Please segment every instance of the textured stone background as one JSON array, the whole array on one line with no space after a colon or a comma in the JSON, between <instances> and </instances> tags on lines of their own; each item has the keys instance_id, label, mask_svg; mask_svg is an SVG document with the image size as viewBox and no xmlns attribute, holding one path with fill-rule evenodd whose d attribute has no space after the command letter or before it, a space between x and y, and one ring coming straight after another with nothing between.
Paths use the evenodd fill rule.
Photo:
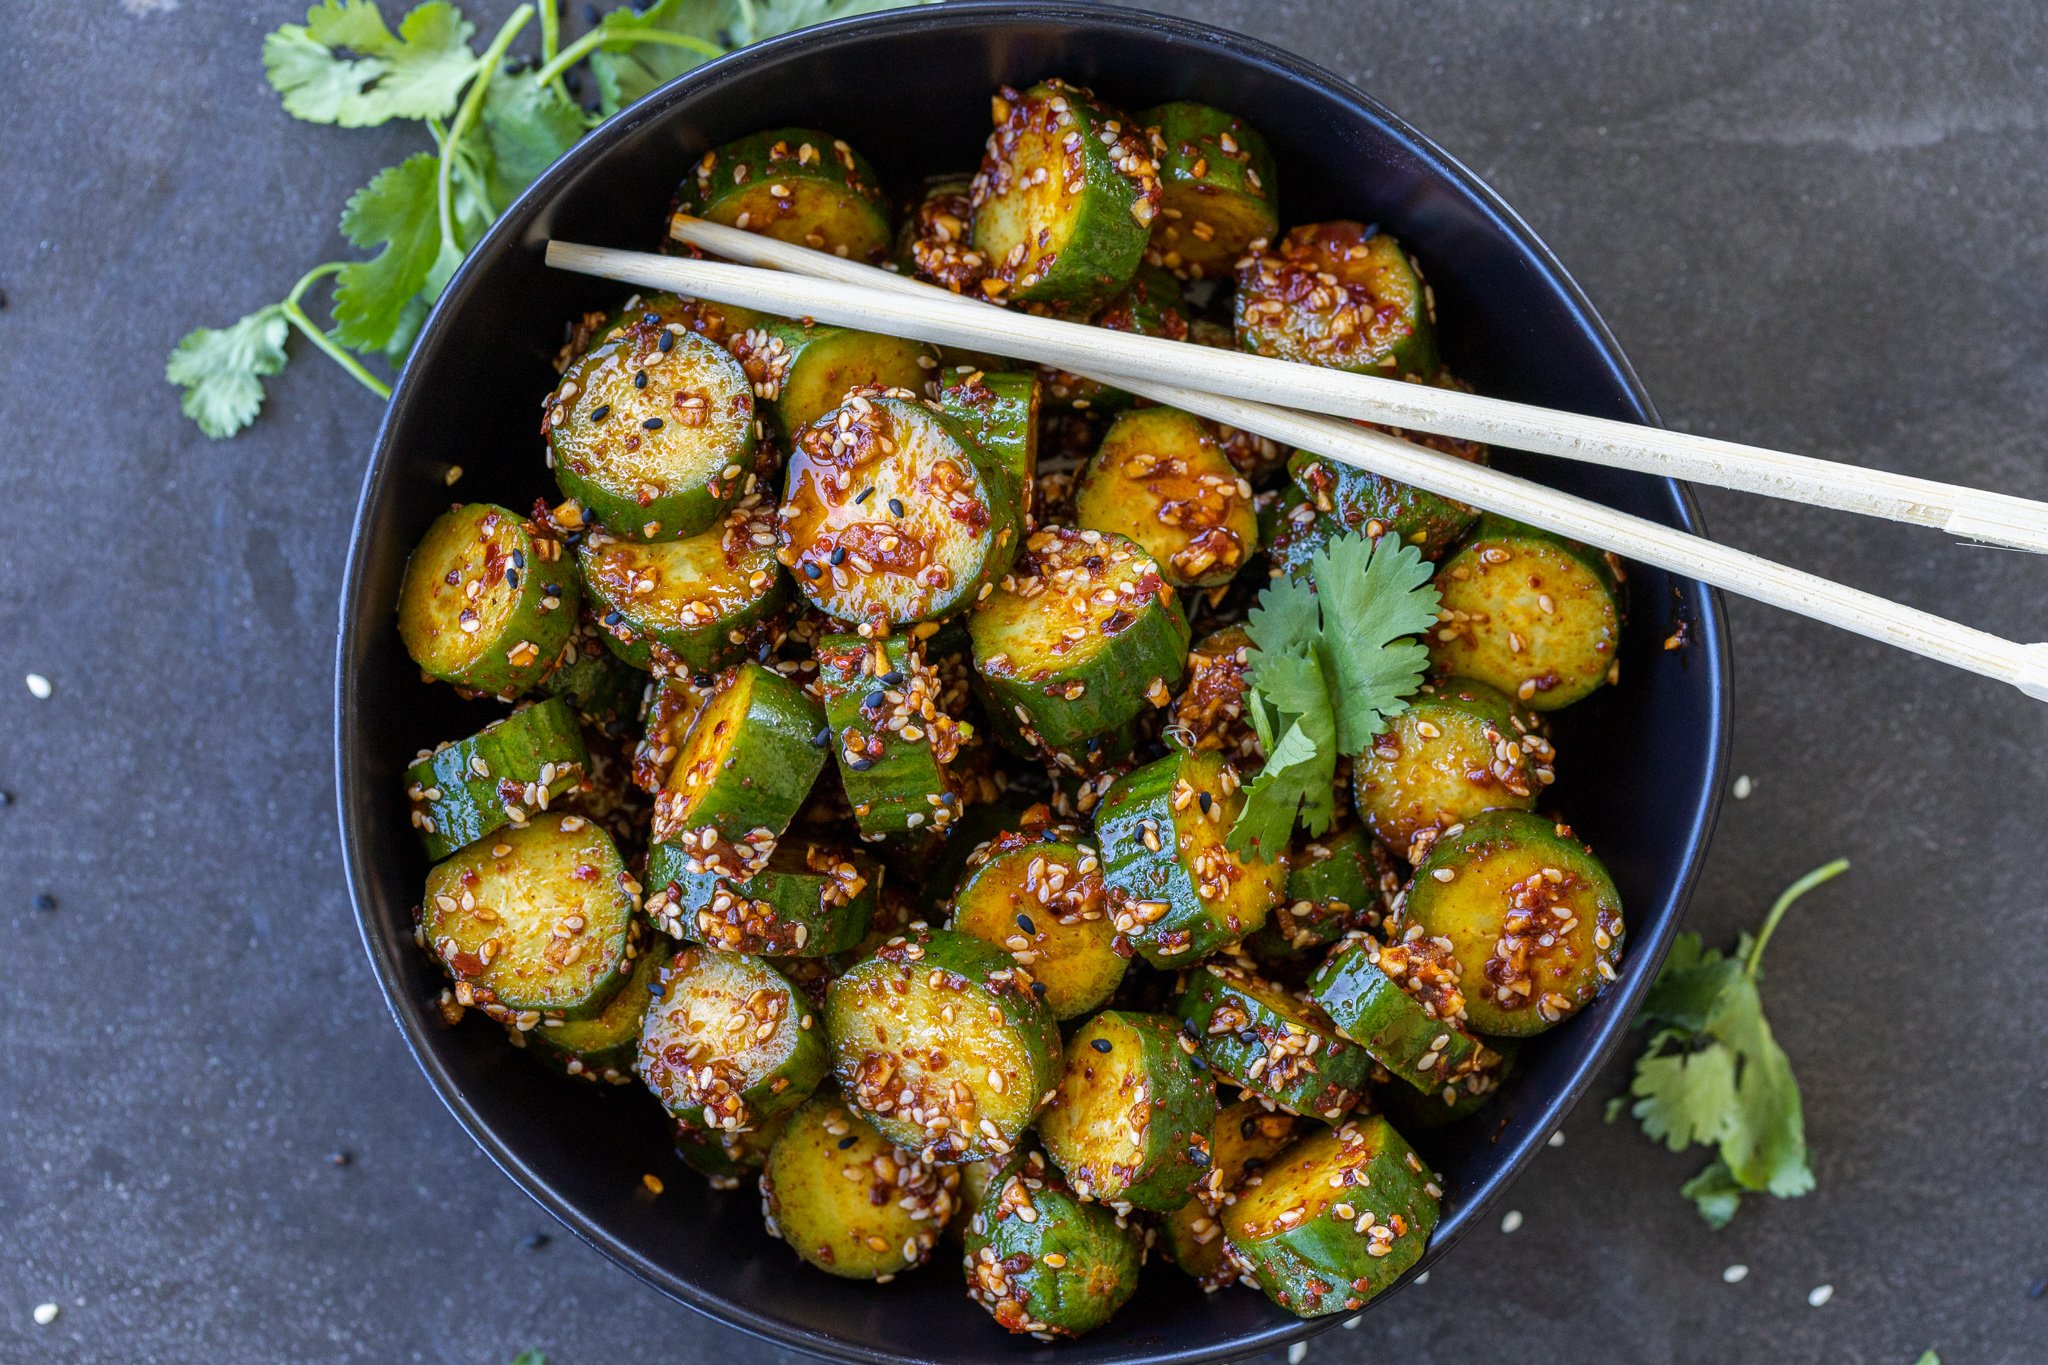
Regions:
<instances>
[{"instance_id":1,"label":"textured stone background","mask_svg":"<svg viewBox=\"0 0 2048 1365\"><path fill-rule=\"evenodd\" d=\"M521 1248L548 1220L470 1146L407 1059L366 970L343 889L334 833L328 706L339 566L377 405L303 347L254 432L216 445L180 418L159 366L180 333L254 308L340 245L332 226L345 195L411 146L409 134L295 126L262 83L258 42L294 5L195 0L11 0L0 7L0 289L0 787L15 797L0 813L0 1133L0 1360L428 1360L493 1365L534 1344L559 1365L626 1359L767 1361L775 1352L669 1304L569 1238ZM1755 1203L1715 1236L1675 1193L1697 1165L1584 1108L1512 1192L1521 1230L1474 1233L1425 1285L1312 1346L1312 1359L1911 1362L1932 1346L1950 1363L2041 1360L2048 1337L2048 1167L2044 1165L2044 710L2007 690L1734 601L1739 713L1734 766L1756 789L1727 809L1691 924L1727 941L1797 872L1844 853L1856 870L1800 911L1771 949L1770 1013L1803 1078L1820 1189L1796 1204ZM1309 54L1386 100L1495 183L1579 275L1674 425L2048 497L2048 14L2036 0L1831 0L1697 4L1208 0L1187 11ZM2041 638L2048 568L1930 534L1707 492L1710 525L1731 541L2008 634ZM40 702L20 682L34 670L57 686ZM49 1328L29 1317L47 1299L65 1310Z\"/></svg>"}]
</instances>

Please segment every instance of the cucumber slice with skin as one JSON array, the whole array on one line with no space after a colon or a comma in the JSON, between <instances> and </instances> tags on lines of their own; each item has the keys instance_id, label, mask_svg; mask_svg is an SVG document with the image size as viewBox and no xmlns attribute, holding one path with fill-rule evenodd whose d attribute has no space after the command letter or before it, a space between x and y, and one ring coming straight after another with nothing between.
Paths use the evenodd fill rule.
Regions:
<instances>
[{"instance_id":1,"label":"cucumber slice with skin","mask_svg":"<svg viewBox=\"0 0 2048 1365\"><path fill-rule=\"evenodd\" d=\"M1057 1020L1071 1019L1099 1007L1113 995L1125 972L1131 950L1109 922L1097 851L1076 838L1072 828L1052 825L1050 811L1043 804L1029 811L1018 829L1002 833L972 853L953 899L949 928L1001 946L1044 987L1043 999Z\"/></svg>"},{"instance_id":2,"label":"cucumber slice with skin","mask_svg":"<svg viewBox=\"0 0 2048 1365\"><path fill-rule=\"evenodd\" d=\"M490 1016L526 1031L546 1017L577 1019L596 1016L619 987L632 957L631 937L638 890L609 835L583 817L551 813L466 848L429 871L421 911L421 938L454 978L454 1002L483 1009Z\"/></svg>"},{"instance_id":3,"label":"cucumber slice with skin","mask_svg":"<svg viewBox=\"0 0 2048 1365\"><path fill-rule=\"evenodd\" d=\"M649 544L618 538L596 528L586 533L576 552L579 570L605 644L627 665L659 674L686 676L722 667L746 655L784 600L784 579L777 561L774 508L754 493L731 511L719 525L682 539Z\"/></svg>"},{"instance_id":4,"label":"cucumber slice with skin","mask_svg":"<svg viewBox=\"0 0 2048 1365\"><path fill-rule=\"evenodd\" d=\"M889 626L940 618L964 608L1006 572L1017 552L1022 516L1004 468L980 448L956 420L904 391L880 398L857 395L801 432L789 461L780 518L784 545L780 557L793 572L798 588L819 610L844 621Z\"/></svg>"},{"instance_id":5,"label":"cucumber slice with skin","mask_svg":"<svg viewBox=\"0 0 2048 1365\"><path fill-rule=\"evenodd\" d=\"M911 927L832 983L825 1010L836 1075L847 1101L891 1141L921 1152L927 1160L953 1162L1009 1154L1047 1098L1059 1075L1060 1038L1053 1016L1031 988L1032 977L999 948L964 934Z\"/></svg>"},{"instance_id":6,"label":"cucumber slice with skin","mask_svg":"<svg viewBox=\"0 0 2048 1365\"><path fill-rule=\"evenodd\" d=\"M996 1176L967 1225L964 1241L968 1294L1009 1331L1048 1340L1081 1335L1107 1322L1135 1291L1146 1248L1141 1232L1107 1207L1078 1199L1041 1152L1034 1151L1016 1159Z\"/></svg>"},{"instance_id":7,"label":"cucumber slice with skin","mask_svg":"<svg viewBox=\"0 0 2048 1365\"><path fill-rule=\"evenodd\" d=\"M1161 1221L1159 1232L1161 1246L1171 1260L1209 1292L1238 1282L1238 1267L1227 1257L1220 1216L1243 1192L1262 1184L1264 1167L1308 1127L1296 1116L1269 1109L1256 1100L1240 1100L1221 1107L1212 1126L1210 1145L1211 1164L1189 1200Z\"/></svg>"},{"instance_id":8,"label":"cucumber slice with skin","mask_svg":"<svg viewBox=\"0 0 2048 1365\"><path fill-rule=\"evenodd\" d=\"M1434 1091L1458 1078L1477 1064L1482 1044L1462 1026L1466 1011L1457 965L1449 950L1424 935L1386 945L1362 932L1332 953L1310 983L1309 993L1344 1037L1361 1045L1394 1076L1423 1091Z\"/></svg>"},{"instance_id":9,"label":"cucumber slice with skin","mask_svg":"<svg viewBox=\"0 0 2048 1365\"><path fill-rule=\"evenodd\" d=\"M1334 221L1293 227L1274 247L1248 255L1237 267L1234 308L1238 344L1256 354L1362 373L1434 375L1438 367L1433 300L1417 266L1392 237L1353 221Z\"/></svg>"},{"instance_id":10,"label":"cucumber slice with skin","mask_svg":"<svg viewBox=\"0 0 2048 1365\"><path fill-rule=\"evenodd\" d=\"M637 322L645 325L662 326L675 323L731 351L733 340L748 330L776 320L774 315L738 306L697 299L688 299L663 290L642 295L637 294L600 330L599 339L607 338L620 330Z\"/></svg>"},{"instance_id":11,"label":"cucumber slice with skin","mask_svg":"<svg viewBox=\"0 0 2048 1365\"><path fill-rule=\"evenodd\" d=\"M529 689L547 673L568 641L578 613L575 576L560 561L560 540L500 505L479 503L459 506L438 517L409 558L399 593L398 628L409 654L428 676L474 692L510 699Z\"/></svg>"},{"instance_id":12,"label":"cucumber slice with skin","mask_svg":"<svg viewBox=\"0 0 2048 1365\"><path fill-rule=\"evenodd\" d=\"M569 1077L618 1086L632 1082L642 1023L652 996L652 989L673 953L673 945L657 937L640 944L624 982L599 1013L585 1020L547 1020L520 1036L534 1057Z\"/></svg>"},{"instance_id":13,"label":"cucumber slice with skin","mask_svg":"<svg viewBox=\"0 0 2048 1365\"><path fill-rule=\"evenodd\" d=\"M1315 951L1354 930L1378 928L1390 898L1399 891L1399 878L1389 854L1361 827L1354 826L1331 835L1298 843L1289 853L1285 895L1263 928L1245 941L1244 948L1262 967L1297 968Z\"/></svg>"},{"instance_id":14,"label":"cucumber slice with skin","mask_svg":"<svg viewBox=\"0 0 2048 1365\"><path fill-rule=\"evenodd\" d=\"M787 836L778 841L764 868L743 881L712 871L695 850L658 842L650 850L645 880L647 917L665 933L721 951L784 957L822 957L847 951L863 941L874 915L881 874L874 862L827 845Z\"/></svg>"},{"instance_id":15,"label":"cucumber slice with skin","mask_svg":"<svg viewBox=\"0 0 2048 1365\"><path fill-rule=\"evenodd\" d=\"M758 957L689 946L677 952L660 976L643 1025L637 1066L641 1077L674 1118L687 1126L705 1131L744 1132L796 1107L814 1090L829 1070L826 1044L817 1019L796 986Z\"/></svg>"},{"instance_id":16,"label":"cucumber slice with skin","mask_svg":"<svg viewBox=\"0 0 2048 1365\"><path fill-rule=\"evenodd\" d=\"M554 666L538 685L537 690L567 702L579 720L613 736L627 734L639 712L647 679L612 653L603 641L603 631L590 614L587 604Z\"/></svg>"},{"instance_id":17,"label":"cucumber slice with skin","mask_svg":"<svg viewBox=\"0 0 2048 1365\"><path fill-rule=\"evenodd\" d=\"M1169 1212L1184 1203L1211 1164L1209 1132L1218 1111L1214 1084L1171 1016L1111 1010L1096 1015L1068 1042L1063 1075L1038 1128L1045 1150L1080 1197L1116 1205Z\"/></svg>"},{"instance_id":18,"label":"cucumber slice with skin","mask_svg":"<svg viewBox=\"0 0 2048 1365\"><path fill-rule=\"evenodd\" d=\"M1490 811L1442 834L1419 865L1403 909L1404 931L1446 940L1456 959L1470 1026L1482 1033L1512 1037L1542 1032L1595 998L1616 975L1624 933L1621 901L1605 868L1566 826L1527 811Z\"/></svg>"},{"instance_id":19,"label":"cucumber slice with skin","mask_svg":"<svg viewBox=\"0 0 2048 1365\"><path fill-rule=\"evenodd\" d=\"M1446 678L1424 685L1405 712L1392 718L1353 765L1353 795L1361 820L1390 847L1417 861L1437 832L1489 809L1530 809L1554 778L1554 749L1542 733L1541 721L1495 688L1466 678Z\"/></svg>"},{"instance_id":20,"label":"cucumber slice with skin","mask_svg":"<svg viewBox=\"0 0 2048 1365\"><path fill-rule=\"evenodd\" d=\"M1053 79L1021 93L1005 87L993 102L996 124L971 187L972 243L990 262L980 288L992 298L1084 315L1122 290L1140 264L1159 204L1160 188L1148 141L1139 127L1100 104L1090 92Z\"/></svg>"},{"instance_id":21,"label":"cucumber slice with skin","mask_svg":"<svg viewBox=\"0 0 2048 1365\"><path fill-rule=\"evenodd\" d=\"M939 707L943 684L915 642L904 634L873 640L848 633L824 638L817 647L818 677L841 779L863 838L922 829L945 832L965 806L952 768L972 730Z\"/></svg>"},{"instance_id":22,"label":"cucumber slice with skin","mask_svg":"<svg viewBox=\"0 0 2048 1365\"><path fill-rule=\"evenodd\" d=\"M1153 966L1172 967L1196 961L1257 931L1282 897L1285 873L1279 863L1241 857L1227 848L1224 841L1244 802L1234 769L1217 753L1176 751L1115 781L1095 811L1112 922Z\"/></svg>"},{"instance_id":23,"label":"cucumber slice with skin","mask_svg":"<svg viewBox=\"0 0 2048 1365\"><path fill-rule=\"evenodd\" d=\"M1510 1037L1484 1042L1473 1067L1461 1076L1426 1093L1391 1080L1375 1089L1374 1104L1399 1130L1419 1132L1435 1129L1471 1116L1493 1100L1512 1071L1520 1043Z\"/></svg>"},{"instance_id":24,"label":"cucumber slice with skin","mask_svg":"<svg viewBox=\"0 0 2048 1365\"><path fill-rule=\"evenodd\" d=\"M765 402L780 432L792 436L835 409L854 391L875 388L920 391L939 366L935 350L921 342L848 328L771 317L728 340L726 345L753 381L755 397Z\"/></svg>"},{"instance_id":25,"label":"cucumber slice with skin","mask_svg":"<svg viewBox=\"0 0 2048 1365\"><path fill-rule=\"evenodd\" d=\"M886 199L872 166L844 140L817 130L789 127L748 135L707 152L679 188L676 203L680 212L875 265L886 259L893 236Z\"/></svg>"},{"instance_id":26,"label":"cucumber slice with skin","mask_svg":"<svg viewBox=\"0 0 2048 1365\"><path fill-rule=\"evenodd\" d=\"M810 1265L836 1276L885 1282L927 1260L955 1209L959 1175L952 1167L929 1164L885 1138L834 1094L819 1094L791 1114L767 1156L760 1183L767 1226Z\"/></svg>"},{"instance_id":27,"label":"cucumber slice with skin","mask_svg":"<svg viewBox=\"0 0 2048 1365\"><path fill-rule=\"evenodd\" d=\"M1590 694L1615 674L1622 616L1615 565L1599 552L1538 530L1489 515L1462 548L1440 568L1435 581L1442 594L1438 628L1428 636L1433 670L1490 684L1537 711L1557 710Z\"/></svg>"},{"instance_id":28,"label":"cucumber slice with skin","mask_svg":"<svg viewBox=\"0 0 2048 1365\"><path fill-rule=\"evenodd\" d=\"M659 677L646 688L640 714L644 734L631 755L631 772L634 785L650 795L662 790L695 718L717 685L717 678L708 672L694 675Z\"/></svg>"},{"instance_id":29,"label":"cucumber slice with skin","mask_svg":"<svg viewBox=\"0 0 2048 1365\"><path fill-rule=\"evenodd\" d=\"M1174 704L1171 719L1174 734L1183 747L1218 751L1233 762L1259 765L1263 753L1248 718L1246 700L1251 639L1242 626L1231 626L1208 634L1194 644L1189 654L1186 684Z\"/></svg>"},{"instance_id":30,"label":"cucumber slice with skin","mask_svg":"<svg viewBox=\"0 0 2048 1365\"><path fill-rule=\"evenodd\" d=\"M748 877L762 869L777 840L803 804L826 760L818 737L825 727L823 709L801 688L773 670L751 661L726 671L694 721L655 804L653 834L655 841L694 849L707 868L722 875Z\"/></svg>"},{"instance_id":31,"label":"cucumber slice with skin","mask_svg":"<svg viewBox=\"0 0 2048 1365\"><path fill-rule=\"evenodd\" d=\"M616 536L650 542L692 536L715 525L741 496L754 459L755 399L745 371L725 349L676 323L655 325L632 321L571 366L544 409L543 427L557 484Z\"/></svg>"},{"instance_id":32,"label":"cucumber slice with skin","mask_svg":"<svg viewBox=\"0 0 2048 1365\"><path fill-rule=\"evenodd\" d=\"M579 785L588 758L576 719L566 704L553 698L518 711L465 740L442 745L416 759L405 775L413 827L418 830L429 859L438 860L510 823L523 825L532 813Z\"/></svg>"},{"instance_id":33,"label":"cucumber slice with skin","mask_svg":"<svg viewBox=\"0 0 2048 1365\"><path fill-rule=\"evenodd\" d=\"M1412 1147L1382 1117L1364 1117L1304 1137L1269 1164L1259 1187L1245 1191L1222 1215L1228 1249L1245 1278L1255 1281L1275 1304L1304 1318L1357 1310L1411 1267L1421 1257L1440 1214L1441 1190Z\"/></svg>"},{"instance_id":34,"label":"cucumber slice with skin","mask_svg":"<svg viewBox=\"0 0 2048 1365\"><path fill-rule=\"evenodd\" d=\"M1193 415L1163 406L1124 413L1113 422L1084 474L1076 494L1076 511L1080 525L1129 537L1153 557L1167 581L1180 588L1214 586L1228 582L1257 548L1258 529L1250 485L1232 466L1211 426Z\"/></svg>"},{"instance_id":35,"label":"cucumber slice with skin","mask_svg":"<svg viewBox=\"0 0 2048 1365\"><path fill-rule=\"evenodd\" d=\"M1287 461L1295 498L1284 508L1272 547L1274 558L1290 576L1305 577L1311 556L1334 536L1352 532L1374 540L1389 535L1416 547L1426 559L1437 560L1459 542L1480 519L1472 507L1397 481L1336 463L1298 450Z\"/></svg>"},{"instance_id":36,"label":"cucumber slice with skin","mask_svg":"<svg viewBox=\"0 0 2048 1365\"><path fill-rule=\"evenodd\" d=\"M969 617L976 669L996 705L1010 712L1041 748L1068 749L1128 724L1148 708L1166 706L1185 669L1189 632L1177 595L1148 554L1124 536L1050 526L1031 535L1017 568Z\"/></svg>"},{"instance_id":37,"label":"cucumber slice with skin","mask_svg":"<svg viewBox=\"0 0 2048 1365\"><path fill-rule=\"evenodd\" d=\"M1320 1008L1238 967L1209 963L1191 973L1176 1010L1211 1068L1249 1093L1296 1114L1337 1122L1364 1099L1374 1061L1364 1049L1342 1038Z\"/></svg>"},{"instance_id":38,"label":"cucumber slice with skin","mask_svg":"<svg viewBox=\"0 0 2048 1365\"><path fill-rule=\"evenodd\" d=\"M1038 454L1038 429L1043 393L1038 376L1027 371L992 372L969 368L949 371L942 379L937 401L947 412L961 421L970 437L1010 475L1013 495L1025 511L1029 510L1036 474Z\"/></svg>"},{"instance_id":39,"label":"cucumber slice with skin","mask_svg":"<svg viewBox=\"0 0 2048 1365\"><path fill-rule=\"evenodd\" d=\"M921 861L914 878L918 882L917 905L923 917L935 921L944 919L950 912L956 891L975 853L1003 833L1018 828L1033 803L1021 795L1004 795L993 801L969 805L947 830L945 839Z\"/></svg>"},{"instance_id":40,"label":"cucumber slice with skin","mask_svg":"<svg viewBox=\"0 0 2048 1365\"><path fill-rule=\"evenodd\" d=\"M755 1128L742 1132L696 1129L679 1123L675 1125L674 1145L677 1157L693 1170L704 1176L714 1190L735 1190L741 1187L743 1177L759 1172L789 1116L785 1114L767 1120Z\"/></svg>"},{"instance_id":41,"label":"cucumber slice with skin","mask_svg":"<svg viewBox=\"0 0 2048 1365\"><path fill-rule=\"evenodd\" d=\"M1189 309L1178 281L1169 273L1151 264L1141 264L1126 287L1094 314L1091 324L1106 329L1179 341L1190 339L1192 327ZM1078 412L1109 412L1129 408L1138 401L1133 393L1062 370L1041 366L1046 397L1052 404Z\"/></svg>"},{"instance_id":42,"label":"cucumber slice with skin","mask_svg":"<svg viewBox=\"0 0 2048 1365\"><path fill-rule=\"evenodd\" d=\"M896 249L896 265L901 272L947 289L952 293L984 297L980 285L987 272L987 256L974 248L970 240L972 219L971 174L933 176L927 180L900 229ZM972 368L981 365L979 359L966 361Z\"/></svg>"},{"instance_id":43,"label":"cucumber slice with skin","mask_svg":"<svg viewBox=\"0 0 2048 1365\"><path fill-rule=\"evenodd\" d=\"M1136 116L1148 130L1162 187L1161 209L1154 223L1146 259L1191 279L1227 278L1239 257L1278 234L1276 163L1263 137L1239 117L1207 105L1182 100L1154 107Z\"/></svg>"}]
</instances>

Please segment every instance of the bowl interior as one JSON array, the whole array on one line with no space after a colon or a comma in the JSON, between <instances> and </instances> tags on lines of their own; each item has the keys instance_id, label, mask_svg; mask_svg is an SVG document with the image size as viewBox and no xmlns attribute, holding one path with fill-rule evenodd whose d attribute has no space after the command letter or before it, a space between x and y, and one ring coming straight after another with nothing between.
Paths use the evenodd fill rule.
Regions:
<instances>
[{"instance_id":1,"label":"bowl interior","mask_svg":"<svg viewBox=\"0 0 2048 1365\"><path fill-rule=\"evenodd\" d=\"M1154 1266L1134 1301L1103 1331L1056 1349L1006 1337L966 1297L949 1255L881 1290L811 1272L763 1232L755 1192L714 1193L673 1159L658 1110L644 1094L561 1081L517 1054L481 1019L447 1030L430 1009L444 981L411 943L411 915L427 865L408 824L400 773L418 747L479 728L502 709L421 684L392 627L405 556L428 522L455 497L525 507L552 495L536 424L567 318L619 300L619 288L543 268L547 238L651 249L676 182L709 145L780 123L828 128L868 154L892 189L977 164L993 89L1058 73L1130 108L1187 97L1242 113L1274 144L1284 223L1342 216L1381 222L1421 257L1437 293L1446 361L1486 393L1606 416L1655 420L1624 359L1576 289L1527 229L1462 169L1385 111L1322 71L1251 41L1168 18L1093 7L951 4L836 25L749 49L697 71L597 131L521 200L473 255L430 322L394 399L363 492L343 600L336 703L340 809L353 894L367 947L398 1023L443 1099L492 1157L542 1204L637 1274L691 1306L794 1347L857 1359L944 1361L1047 1354L1065 1361L1214 1359L1268 1348L1313 1331L1247 1291L1204 1295L1170 1267ZM1716 809L1725 739L1723 643L1715 602L1698 585L1634 568L1621 683L1558 717L1561 780L1554 801L1609 864L1626 903L1630 946L1620 987L1577 1019L1525 1049L1519 1076L1485 1119L1418 1142L1446 1177L1447 1211L1431 1256L1446 1246L1553 1128L1623 1028L1675 927ZM1500 465L1671 525L1691 523L1684 493L1671 483L1501 452ZM640 1190L642 1172L662 1175L668 1193L651 1201ZM1683 620L1692 646L1667 653L1660 644ZM466 471L452 490L443 480L450 463Z\"/></svg>"}]
</instances>

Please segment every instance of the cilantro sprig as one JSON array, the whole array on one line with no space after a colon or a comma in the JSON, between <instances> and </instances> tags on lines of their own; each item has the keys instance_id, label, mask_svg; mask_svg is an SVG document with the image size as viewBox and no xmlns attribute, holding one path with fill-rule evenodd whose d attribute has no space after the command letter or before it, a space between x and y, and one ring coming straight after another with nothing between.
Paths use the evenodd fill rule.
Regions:
<instances>
[{"instance_id":1,"label":"cilantro sprig","mask_svg":"<svg viewBox=\"0 0 2048 1365\"><path fill-rule=\"evenodd\" d=\"M432 146L380 171L350 197L340 219L341 233L367 257L326 262L305 273L281 301L260 307L225 328L200 328L182 337L166 363L166 380L183 389L181 409L211 437L229 437L255 421L265 399L264 382L285 368L289 334L295 331L382 399L390 387L365 361L400 366L429 310L476 241L525 188L597 123L674 77L736 47L830 19L880 11L927 0L662 0L644 9L614 8L578 39L562 44L558 0L535 0L512 11L480 54L471 46L476 29L449 0L425 0L391 28L375 0L319 0L300 24L286 24L265 37L262 54L266 75L290 115L309 122L356 129L405 119L419 123ZM331 286L330 325L317 323L305 300L318 285ZM511 45L537 16L540 36L538 56L515 57ZM577 66L587 66L596 94L589 106L576 103L572 84Z\"/></svg>"},{"instance_id":2,"label":"cilantro sprig","mask_svg":"<svg viewBox=\"0 0 2048 1365\"><path fill-rule=\"evenodd\" d=\"M1847 860L1837 860L1806 874L1780 894L1754 937L1744 934L1730 957L1704 947L1699 934L1679 934L1636 1023L1656 1030L1636 1065L1629 1092L1609 1103L1609 1122L1625 1109L1640 1122L1646 1135L1677 1152L1696 1145L1717 1148L1717 1157L1680 1189L1712 1227L1721 1228L1733 1218L1745 1193L1767 1193L1780 1198L1798 1197L1814 1189L1797 1080L1764 1015L1760 991L1762 956L1784 915L1803 895L1848 870Z\"/></svg>"},{"instance_id":3,"label":"cilantro sprig","mask_svg":"<svg viewBox=\"0 0 2048 1365\"><path fill-rule=\"evenodd\" d=\"M1272 858L1284 851L1297 822L1313 836L1327 831L1335 817L1335 768L1337 756L1361 754L1420 685L1427 662L1427 648L1416 638L1435 624L1440 603L1429 565L1414 547L1348 533L1333 539L1312 558L1306 580L1282 578L1264 590L1248 617L1248 713L1267 758L1264 767L1246 790L1246 804L1226 840L1232 850Z\"/></svg>"}]
</instances>

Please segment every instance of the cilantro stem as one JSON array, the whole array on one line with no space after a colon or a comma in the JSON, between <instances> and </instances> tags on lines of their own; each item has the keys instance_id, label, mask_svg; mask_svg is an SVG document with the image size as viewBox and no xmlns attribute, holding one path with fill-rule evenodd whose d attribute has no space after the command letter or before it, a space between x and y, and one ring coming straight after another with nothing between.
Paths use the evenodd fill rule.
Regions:
<instances>
[{"instance_id":1,"label":"cilantro stem","mask_svg":"<svg viewBox=\"0 0 2048 1365\"><path fill-rule=\"evenodd\" d=\"M391 395L390 387L370 373L355 357L337 343L310 318L301 305L302 296L317 282L340 271L346 263L330 262L316 267L302 276L278 307L290 325L381 399L388 400Z\"/></svg>"},{"instance_id":2,"label":"cilantro stem","mask_svg":"<svg viewBox=\"0 0 2048 1365\"><path fill-rule=\"evenodd\" d=\"M508 17L487 49L441 144L437 180L437 203L443 252L458 257L463 253L455 237L452 203L453 169L460 142L479 115L487 89L513 39L534 16L533 5L523 4Z\"/></svg>"},{"instance_id":3,"label":"cilantro stem","mask_svg":"<svg viewBox=\"0 0 2048 1365\"><path fill-rule=\"evenodd\" d=\"M1756 937L1744 962L1743 971L1745 976L1753 980L1758 973L1764 950L1780 921L1790 906L1808 892L1846 871L1850 865L1847 859L1837 859L1808 873L1785 890L1774 903Z\"/></svg>"},{"instance_id":4,"label":"cilantro stem","mask_svg":"<svg viewBox=\"0 0 2048 1365\"><path fill-rule=\"evenodd\" d=\"M655 29L637 30L626 28L609 34L603 25L591 30L569 44L535 73L535 79L543 84L552 81L600 47L626 48L645 43L685 47L709 59L725 55L726 49L704 39L691 35Z\"/></svg>"},{"instance_id":5,"label":"cilantro stem","mask_svg":"<svg viewBox=\"0 0 2048 1365\"><path fill-rule=\"evenodd\" d=\"M552 61L559 50L559 34L560 26L559 7L555 0L537 0L541 27L542 63Z\"/></svg>"}]
</instances>

